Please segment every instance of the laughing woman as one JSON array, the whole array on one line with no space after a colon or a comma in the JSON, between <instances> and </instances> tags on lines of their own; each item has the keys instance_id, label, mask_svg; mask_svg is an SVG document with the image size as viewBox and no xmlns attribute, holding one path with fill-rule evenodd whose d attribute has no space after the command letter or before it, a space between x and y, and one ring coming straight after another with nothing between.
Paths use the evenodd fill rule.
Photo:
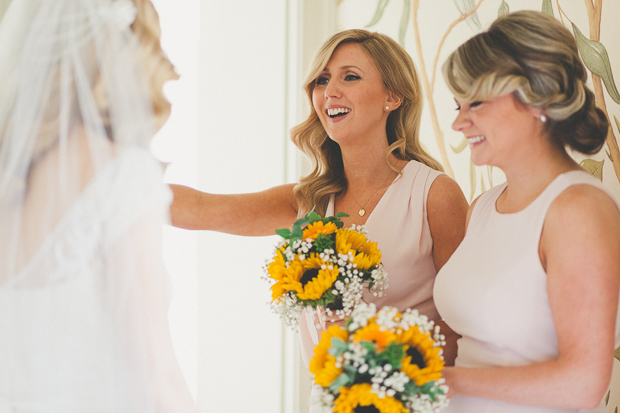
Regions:
<instances>
[{"instance_id":1,"label":"laughing woman","mask_svg":"<svg viewBox=\"0 0 620 413\"><path fill-rule=\"evenodd\" d=\"M295 219L306 214L314 207L322 216L341 211L351 216L343 219L345 226L366 224L370 239L378 243L389 279L389 287L385 296L378 298L366 293L363 298L380 306L389 304L400 309L415 308L433 320L439 320L432 293L436 273L448 259L463 237L467 203L458 185L440 171L442 167L421 148L418 137L422 103L422 92L412 60L402 47L387 36L362 30L350 30L333 35L318 52L303 86L313 108L307 120L292 130L292 140L313 162L313 170L296 185L282 185L259 193L230 195L207 194L182 186L172 186L175 196L171 210L174 225L184 228L212 230L242 235L272 235L277 228L290 227ZM301 321L302 350L306 364L311 359L318 334L316 319L307 324L303 316ZM448 334L447 361L452 362L455 353L454 337Z\"/></svg>"},{"instance_id":2,"label":"laughing woman","mask_svg":"<svg viewBox=\"0 0 620 413\"><path fill-rule=\"evenodd\" d=\"M567 153L566 147L585 154L598 153L605 141L609 124L603 112L595 106L594 95L586 86L587 75L571 33L556 20L538 12L518 12L499 18L487 31L470 39L450 56L444 66L444 75L460 109L452 128L463 133L470 143L472 161L477 165L494 165L504 170L507 182L481 195L470 207L466 237L438 275L434 291L438 308L448 325L461 335L455 367L444 370L452 399L447 411L462 413L566 413L587 410L605 412L602 400L610 381L614 349L620 342L620 326L618 300L620 289L620 206L595 178L584 171Z\"/></svg>"}]
</instances>

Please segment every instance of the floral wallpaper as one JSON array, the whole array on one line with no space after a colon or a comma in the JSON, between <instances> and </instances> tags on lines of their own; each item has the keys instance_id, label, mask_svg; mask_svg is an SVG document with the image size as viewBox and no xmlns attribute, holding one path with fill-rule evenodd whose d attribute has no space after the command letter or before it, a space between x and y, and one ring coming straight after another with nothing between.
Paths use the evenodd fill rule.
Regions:
<instances>
[{"instance_id":1,"label":"floral wallpaper","mask_svg":"<svg viewBox=\"0 0 620 413\"><path fill-rule=\"evenodd\" d=\"M541 11L558 19L574 34L582 58L591 75L590 86L595 93L598 105L607 115L611 123L606 144L601 152L593 156L573 155L583 168L602 181L605 186L620 199L620 152L618 141L620 126L620 94L613 74L620 75L620 9L616 0L338 0L338 29L365 28L387 34L398 40L414 59L424 88L425 104L421 130L422 143L431 154L441 161L448 175L456 179L470 202L479 194L506 180L498 168L473 166L469 158L469 147L461 134L450 129L455 116L453 98L443 81L441 66L449 54L464 41L488 27L497 16L513 11L528 9ZM608 413L617 413L620 409L620 348L615 353L613 380L605 399Z\"/></svg>"}]
</instances>

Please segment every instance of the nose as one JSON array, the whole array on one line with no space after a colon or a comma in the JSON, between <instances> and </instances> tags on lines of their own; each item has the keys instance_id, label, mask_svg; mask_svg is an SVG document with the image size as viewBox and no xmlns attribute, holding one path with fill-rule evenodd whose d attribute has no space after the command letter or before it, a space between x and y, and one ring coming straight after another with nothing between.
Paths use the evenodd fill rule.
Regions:
<instances>
[{"instance_id":1,"label":"nose","mask_svg":"<svg viewBox=\"0 0 620 413\"><path fill-rule=\"evenodd\" d=\"M466 110L462 109L461 109L457 112L457 116L452 124L452 129L459 132L468 127L471 126L471 121L468 116Z\"/></svg>"},{"instance_id":2,"label":"nose","mask_svg":"<svg viewBox=\"0 0 620 413\"><path fill-rule=\"evenodd\" d=\"M333 98L337 98L341 97L341 91L337 81L333 79L329 81L324 90L324 95L325 99Z\"/></svg>"}]
</instances>

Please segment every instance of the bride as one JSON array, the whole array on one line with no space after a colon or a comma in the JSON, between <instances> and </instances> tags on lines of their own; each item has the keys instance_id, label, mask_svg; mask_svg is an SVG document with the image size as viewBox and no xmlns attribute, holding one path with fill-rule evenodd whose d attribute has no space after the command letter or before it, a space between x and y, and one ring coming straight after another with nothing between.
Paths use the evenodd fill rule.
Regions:
<instances>
[{"instance_id":1,"label":"bride","mask_svg":"<svg viewBox=\"0 0 620 413\"><path fill-rule=\"evenodd\" d=\"M174 355L167 321L168 287L161 256L161 224L166 218L171 195L161 183L162 169L147 150L152 135L166 120L171 107L162 94L163 83L177 76L160 47L158 17L150 0L12 0L0 22L0 239L0 412L180 412L197 411Z\"/></svg>"}]
</instances>

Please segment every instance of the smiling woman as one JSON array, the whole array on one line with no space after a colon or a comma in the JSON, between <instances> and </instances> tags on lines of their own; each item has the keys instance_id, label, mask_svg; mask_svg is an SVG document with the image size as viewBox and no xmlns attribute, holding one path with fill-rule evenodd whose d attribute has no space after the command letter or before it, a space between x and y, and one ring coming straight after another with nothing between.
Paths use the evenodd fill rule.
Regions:
<instances>
[{"instance_id":1,"label":"smiling woman","mask_svg":"<svg viewBox=\"0 0 620 413\"><path fill-rule=\"evenodd\" d=\"M505 172L507 182L484 193L469 207L467 236L438 275L434 293L439 312L451 327L461 335L455 366L444 371L452 398L446 412L477 413L482 411L506 413L534 413L605 412L603 399L610 381L615 346L620 345L620 244L620 206L598 180L584 171L568 154L567 148L584 153L596 153L604 143L609 123L601 110L595 107L594 95L586 86L587 77L572 34L553 18L539 12L525 11L500 16L488 30L470 39L450 56L444 66L444 75L460 109L453 126L469 140L474 163L498 166Z\"/></svg>"},{"instance_id":2,"label":"smiling woman","mask_svg":"<svg viewBox=\"0 0 620 413\"><path fill-rule=\"evenodd\" d=\"M364 299L379 306L390 305L402 310L413 307L437 322L438 315L433 302L432 289L436 273L452 253L463 237L467 204L458 185L442 173L440 164L421 149L418 135L422 99L416 71L409 55L394 41L387 36L362 30L351 30L336 34L320 49L311 66L310 74L304 82L304 90L312 107L307 119L291 131L291 139L313 161L313 170L296 185L283 185L260 192L231 195L213 195L177 185L172 186L175 196L172 208L173 224L186 228L211 230L242 235L269 235L279 228L291 226L296 217L307 214L313 207L322 215L332 215L340 211L349 213L350 217L343 219L346 225L365 225L370 239L377 241L390 285L383 298L364 293ZM320 333L330 323L314 313L300 319L302 354L307 364L311 358ZM450 364L454 354L454 337L447 328L442 330L448 337L445 357Z\"/></svg>"}]
</instances>

